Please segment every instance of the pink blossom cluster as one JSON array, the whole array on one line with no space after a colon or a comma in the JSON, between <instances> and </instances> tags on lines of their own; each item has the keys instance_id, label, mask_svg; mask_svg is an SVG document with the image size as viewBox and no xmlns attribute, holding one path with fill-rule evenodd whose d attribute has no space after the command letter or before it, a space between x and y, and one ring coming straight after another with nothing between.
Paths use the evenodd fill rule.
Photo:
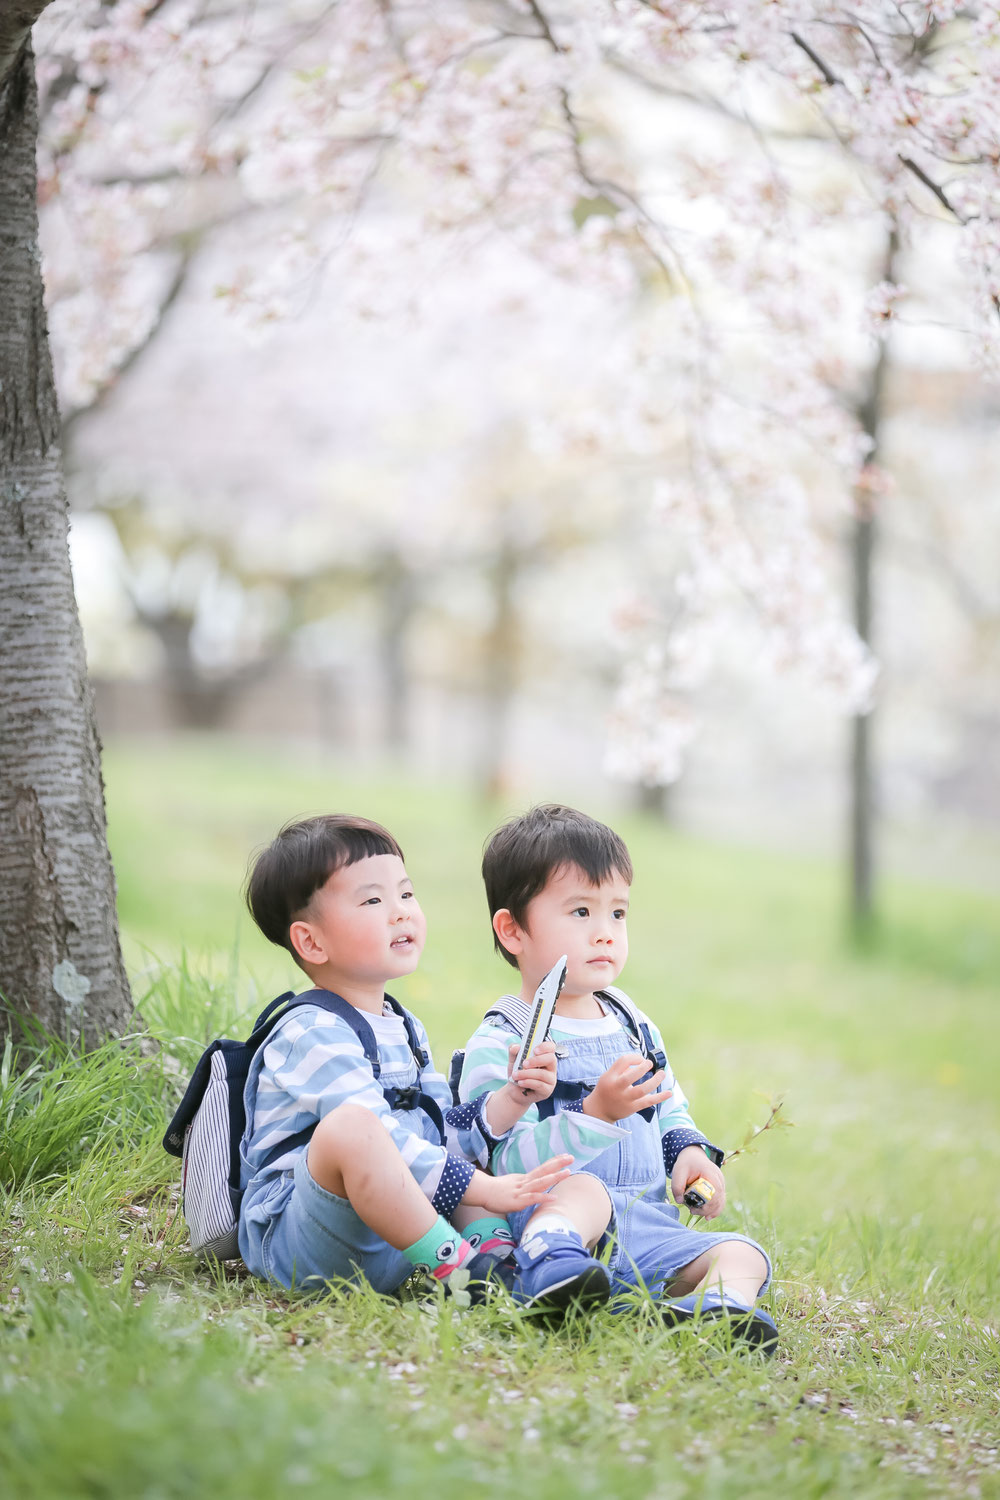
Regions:
<instances>
[{"instance_id":1,"label":"pink blossom cluster","mask_svg":"<svg viewBox=\"0 0 1000 1500\"><path fill-rule=\"evenodd\" d=\"M246 326L259 329L306 306L318 277L336 274L362 316L433 318L450 273L487 244L508 248L511 266L528 257L557 281L616 311L598 373L579 401L550 402L538 392L525 419L539 455L567 452L636 466L660 496L656 521L669 563L658 598L634 612L611 761L653 782L672 779L695 720L687 699L711 666L711 618L754 616L762 659L776 672L805 672L851 711L869 703L876 668L837 605L828 555L862 485L869 446L857 418L858 393L905 290L885 262L890 229L905 251L947 224L972 354L990 368L1000 360L1000 6L907 0L815 4L805 0L434 0L300 0L213 9L167 0L53 0L39 33L42 127L39 161L52 321L64 397L72 407L93 401L149 335L186 260L217 223L246 220L245 250L221 290ZM474 314L481 326L555 338L541 278L518 293L504 276L477 287ZM666 101L654 130L636 100Z\"/></svg>"}]
</instances>

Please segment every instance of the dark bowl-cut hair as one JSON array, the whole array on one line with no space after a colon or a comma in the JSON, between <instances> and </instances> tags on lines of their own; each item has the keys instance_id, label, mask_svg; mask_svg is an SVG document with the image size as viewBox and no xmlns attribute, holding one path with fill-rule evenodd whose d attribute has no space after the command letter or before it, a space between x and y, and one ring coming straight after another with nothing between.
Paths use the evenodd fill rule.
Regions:
<instances>
[{"instance_id":1,"label":"dark bowl-cut hair","mask_svg":"<svg viewBox=\"0 0 1000 1500\"><path fill-rule=\"evenodd\" d=\"M541 804L499 826L485 846L482 869L491 920L499 910L508 909L519 925L524 926L528 903L543 890L550 877L565 867L577 867L597 886L617 872L630 885L634 873L627 847L621 837L606 825L572 808L556 804ZM517 959L504 947L494 929L494 948L515 968Z\"/></svg>"},{"instance_id":2,"label":"dark bowl-cut hair","mask_svg":"<svg viewBox=\"0 0 1000 1500\"><path fill-rule=\"evenodd\" d=\"M384 827L366 818L336 814L311 817L287 824L253 862L245 886L246 903L257 926L270 941L282 947L303 967L289 939L290 925L302 915L314 895L335 871L369 857L388 854L404 857L399 844Z\"/></svg>"}]
</instances>

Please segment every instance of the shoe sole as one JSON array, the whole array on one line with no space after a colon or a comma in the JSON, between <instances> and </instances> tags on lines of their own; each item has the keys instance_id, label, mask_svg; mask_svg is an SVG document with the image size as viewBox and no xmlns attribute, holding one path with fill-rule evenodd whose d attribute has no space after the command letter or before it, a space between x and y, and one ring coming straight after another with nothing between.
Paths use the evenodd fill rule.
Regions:
<instances>
[{"instance_id":1,"label":"shoe sole","mask_svg":"<svg viewBox=\"0 0 1000 1500\"><path fill-rule=\"evenodd\" d=\"M669 1306L663 1310L664 1321L669 1324L678 1325L685 1322L701 1322L709 1320L726 1323L733 1335L758 1348L769 1357L775 1353L779 1340L777 1331L752 1312L731 1314L720 1308L710 1308L696 1312Z\"/></svg>"},{"instance_id":2,"label":"shoe sole","mask_svg":"<svg viewBox=\"0 0 1000 1500\"><path fill-rule=\"evenodd\" d=\"M552 1285L524 1304L526 1311L562 1311L572 1306L580 1308L588 1307L607 1302L610 1296L610 1281L603 1267L597 1265L589 1267L562 1282Z\"/></svg>"}]
</instances>

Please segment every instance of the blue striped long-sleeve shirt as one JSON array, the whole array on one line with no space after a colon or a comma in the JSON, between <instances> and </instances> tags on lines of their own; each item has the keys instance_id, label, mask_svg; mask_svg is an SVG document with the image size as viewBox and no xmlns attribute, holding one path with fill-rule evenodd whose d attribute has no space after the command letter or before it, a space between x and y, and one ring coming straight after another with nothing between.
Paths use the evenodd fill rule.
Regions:
<instances>
[{"instance_id":1,"label":"blue striped long-sleeve shirt","mask_svg":"<svg viewBox=\"0 0 1000 1500\"><path fill-rule=\"evenodd\" d=\"M375 1033L381 1080L376 1080L357 1035L344 1020L319 1006L303 1005L282 1020L253 1060L244 1093L247 1127L241 1142L241 1180L250 1200L276 1175L289 1170L308 1145L291 1141L340 1105L349 1102L369 1109L385 1126L419 1187L438 1212L448 1218L467 1191L476 1160L488 1160L496 1140L485 1125L481 1108L454 1112L444 1147L432 1119L423 1109L391 1110L382 1087L417 1087L436 1102L446 1117L452 1100L448 1083L432 1064L419 1070L399 1018L365 1016ZM420 1045L430 1054L425 1029L413 1018Z\"/></svg>"}]
</instances>

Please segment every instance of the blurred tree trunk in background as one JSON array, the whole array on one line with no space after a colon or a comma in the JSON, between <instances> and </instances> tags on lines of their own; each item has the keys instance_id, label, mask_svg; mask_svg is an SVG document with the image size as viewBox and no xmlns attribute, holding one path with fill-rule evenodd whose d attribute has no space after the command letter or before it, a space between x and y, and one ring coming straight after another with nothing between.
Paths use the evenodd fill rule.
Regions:
<instances>
[{"instance_id":1,"label":"blurred tree trunk in background","mask_svg":"<svg viewBox=\"0 0 1000 1500\"><path fill-rule=\"evenodd\" d=\"M397 754L408 748L410 733L410 669L407 657L407 641L418 603L415 578L397 550L386 549L381 555L373 574L379 603L379 655L382 677L384 746L390 753Z\"/></svg>"},{"instance_id":2,"label":"blurred tree trunk in background","mask_svg":"<svg viewBox=\"0 0 1000 1500\"><path fill-rule=\"evenodd\" d=\"M643 815L664 823L672 822L673 802L673 795L676 783L657 783L652 785L640 784L636 787L635 804L636 810Z\"/></svg>"},{"instance_id":3,"label":"blurred tree trunk in background","mask_svg":"<svg viewBox=\"0 0 1000 1500\"><path fill-rule=\"evenodd\" d=\"M877 812L872 733L872 712L853 717L851 729L850 768L850 920L853 937L861 941L870 935L875 919L875 825ZM855 515L851 540L854 623L860 638L871 647L873 635L873 569L876 541L877 469L888 365L888 335L880 341L877 359L871 369L867 388L858 406L858 420L872 443L867 461L874 481L872 487L858 489L855 496ZM895 283L899 243L897 227L893 225L887 237L881 281Z\"/></svg>"},{"instance_id":4,"label":"blurred tree trunk in background","mask_svg":"<svg viewBox=\"0 0 1000 1500\"><path fill-rule=\"evenodd\" d=\"M485 641L482 757L480 782L484 799L498 799L506 789L506 762L508 751L510 711L518 676L518 625L515 598L515 588L524 559L511 535L513 524L506 509L501 516L502 535L487 572L492 594L493 619Z\"/></svg>"},{"instance_id":5,"label":"blurred tree trunk in background","mask_svg":"<svg viewBox=\"0 0 1000 1500\"><path fill-rule=\"evenodd\" d=\"M49 349L39 254L36 185L37 98L30 30L45 4L14 0L0 8L0 991L14 1014L36 1019L53 1031L95 1038L124 1029L133 1008L119 946L114 875L108 850L98 741L68 552L68 513L59 442L60 422ZM0 1010L0 1033L9 1028L12 1018Z\"/></svg>"}]
</instances>

